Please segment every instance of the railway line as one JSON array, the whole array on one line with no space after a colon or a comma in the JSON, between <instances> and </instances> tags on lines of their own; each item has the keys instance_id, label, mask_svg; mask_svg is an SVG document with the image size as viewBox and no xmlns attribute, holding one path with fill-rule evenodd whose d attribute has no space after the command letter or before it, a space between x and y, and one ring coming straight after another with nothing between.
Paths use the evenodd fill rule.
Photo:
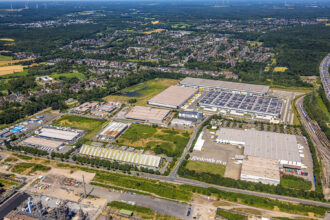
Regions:
<instances>
[{"instance_id":1,"label":"railway line","mask_svg":"<svg viewBox=\"0 0 330 220\"><path fill-rule=\"evenodd\" d=\"M324 183L323 183L325 191L324 193L325 195L329 194L327 192L330 180L330 144L327 138L317 123L313 122L303 107L303 102L304 96L303 96L298 99L297 98L296 106L301 116L301 121L304 126L309 134L316 149L322 160L322 164L324 177Z\"/></svg>"},{"instance_id":2,"label":"railway line","mask_svg":"<svg viewBox=\"0 0 330 220\"><path fill-rule=\"evenodd\" d=\"M322 61L320 65L320 75L323 87L327 96L328 100L330 100L330 78L329 74L330 58L330 52Z\"/></svg>"}]
</instances>

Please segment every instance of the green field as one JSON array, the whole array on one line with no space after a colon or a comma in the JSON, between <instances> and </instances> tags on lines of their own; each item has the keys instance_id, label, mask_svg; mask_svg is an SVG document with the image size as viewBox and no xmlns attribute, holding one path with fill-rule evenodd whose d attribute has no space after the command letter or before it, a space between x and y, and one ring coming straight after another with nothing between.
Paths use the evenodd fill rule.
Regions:
<instances>
[{"instance_id":1,"label":"green field","mask_svg":"<svg viewBox=\"0 0 330 220\"><path fill-rule=\"evenodd\" d=\"M154 212L149 208L144 207L140 206L132 205L125 203L117 201L113 201L107 204L107 206L108 206L119 211L119 210L123 209L133 211L133 213L135 216L139 216L144 219L171 220L177 219L177 218L159 214Z\"/></svg>"},{"instance_id":2,"label":"green field","mask_svg":"<svg viewBox=\"0 0 330 220\"><path fill-rule=\"evenodd\" d=\"M171 157L177 157L181 155L191 136L191 131L180 129L173 129L158 127L154 127L145 125L137 124L133 124L117 141L118 144L127 146L131 146L137 148L142 148L146 150L153 150L157 154L165 154Z\"/></svg>"},{"instance_id":3,"label":"green field","mask_svg":"<svg viewBox=\"0 0 330 220\"><path fill-rule=\"evenodd\" d=\"M29 171L28 174L38 171L46 172L47 171L51 169L52 168L43 165L31 163L18 163L13 167L11 171L15 173L24 174L22 173L27 174L26 172Z\"/></svg>"},{"instance_id":4,"label":"green field","mask_svg":"<svg viewBox=\"0 0 330 220\"><path fill-rule=\"evenodd\" d=\"M180 186L173 184L139 177L126 175L117 173L112 173L104 171L97 171L95 176L93 180L102 183L107 184L134 189L143 191L153 193L159 196L171 199L186 201L190 201L192 194L180 188Z\"/></svg>"},{"instance_id":5,"label":"green field","mask_svg":"<svg viewBox=\"0 0 330 220\"><path fill-rule=\"evenodd\" d=\"M79 73L60 73L62 74L56 73L52 74L51 77L57 80L61 77L72 78L86 79L86 76L84 74L77 72Z\"/></svg>"},{"instance_id":6,"label":"green field","mask_svg":"<svg viewBox=\"0 0 330 220\"><path fill-rule=\"evenodd\" d=\"M223 217L228 220L240 220L247 219L247 217L243 215L238 214L230 212L231 211L226 211L218 209L216 213L218 214L216 215Z\"/></svg>"},{"instance_id":7,"label":"green field","mask_svg":"<svg viewBox=\"0 0 330 220\"><path fill-rule=\"evenodd\" d=\"M53 125L58 126L70 127L76 129L81 129L86 131L89 133L84 138L89 139L93 137L98 131L102 129L102 128L107 122L107 120L99 119L92 119L83 117L68 115L66 115L54 122L53 121Z\"/></svg>"},{"instance_id":8,"label":"green field","mask_svg":"<svg viewBox=\"0 0 330 220\"><path fill-rule=\"evenodd\" d=\"M225 171L226 167L222 165L220 165L209 163L197 161L188 161L187 166L186 164L186 169L191 170L193 170L199 173L207 173L218 174L222 176L224 176Z\"/></svg>"},{"instance_id":9,"label":"green field","mask_svg":"<svg viewBox=\"0 0 330 220\"><path fill-rule=\"evenodd\" d=\"M18 184L20 183L13 180L8 179L4 179L0 178L0 184L2 184L4 189L7 189L11 187L12 186L20 185Z\"/></svg>"},{"instance_id":10,"label":"green field","mask_svg":"<svg viewBox=\"0 0 330 220\"><path fill-rule=\"evenodd\" d=\"M124 89L119 91L119 95L111 95L104 98L104 100L109 101L117 101L127 103L129 99L135 99L137 100L136 105L147 105L147 101L156 95L170 86L174 85L178 83L178 80L171 79L155 78L157 79L150 80ZM132 97L126 96L125 96L126 93L137 93L140 95Z\"/></svg>"},{"instance_id":11,"label":"green field","mask_svg":"<svg viewBox=\"0 0 330 220\"><path fill-rule=\"evenodd\" d=\"M11 56L8 56L0 55L0 61L9 61L13 59Z\"/></svg>"},{"instance_id":12,"label":"green field","mask_svg":"<svg viewBox=\"0 0 330 220\"><path fill-rule=\"evenodd\" d=\"M300 189L305 190L310 190L312 187L312 183L309 181L304 180L303 178L290 175L283 175L283 177L281 177L280 184L282 186L288 188Z\"/></svg>"}]
</instances>

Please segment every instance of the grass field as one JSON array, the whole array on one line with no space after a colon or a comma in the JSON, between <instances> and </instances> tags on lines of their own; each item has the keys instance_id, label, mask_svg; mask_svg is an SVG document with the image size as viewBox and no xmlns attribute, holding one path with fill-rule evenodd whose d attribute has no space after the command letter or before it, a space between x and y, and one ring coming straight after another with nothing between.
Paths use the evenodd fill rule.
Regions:
<instances>
[{"instance_id":1,"label":"grass field","mask_svg":"<svg viewBox=\"0 0 330 220\"><path fill-rule=\"evenodd\" d=\"M69 78L73 78L86 79L86 76L84 74L80 73L65 73L57 74L59 73L55 73L51 75L51 77L57 80L58 79L62 76L63 77Z\"/></svg>"},{"instance_id":2,"label":"grass field","mask_svg":"<svg viewBox=\"0 0 330 220\"><path fill-rule=\"evenodd\" d=\"M218 174L222 176L224 176L225 171L226 167L222 165L220 165L209 163L197 161L188 161L186 168L190 170L193 170L199 173L205 172L206 173Z\"/></svg>"},{"instance_id":3,"label":"grass field","mask_svg":"<svg viewBox=\"0 0 330 220\"><path fill-rule=\"evenodd\" d=\"M247 219L247 217L243 215L238 214L230 212L231 211L226 211L218 209L216 213L218 214L216 215L223 217L228 220L240 220Z\"/></svg>"},{"instance_id":4,"label":"grass field","mask_svg":"<svg viewBox=\"0 0 330 220\"><path fill-rule=\"evenodd\" d=\"M20 183L9 179L4 179L0 178L0 184L2 184L4 189L7 189L11 187L12 186L20 185L18 184Z\"/></svg>"},{"instance_id":5,"label":"grass field","mask_svg":"<svg viewBox=\"0 0 330 220\"><path fill-rule=\"evenodd\" d=\"M323 111L325 113L327 113L328 118L330 118L330 114L327 109L327 108L322 99L319 95L316 95L318 103L320 107Z\"/></svg>"},{"instance_id":6,"label":"grass field","mask_svg":"<svg viewBox=\"0 0 330 220\"><path fill-rule=\"evenodd\" d=\"M0 55L0 61L9 61L13 59L11 58L13 57L9 56Z\"/></svg>"},{"instance_id":7,"label":"grass field","mask_svg":"<svg viewBox=\"0 0 330 220\"><path fill-rule=\"evenodd\" d=\"M158 154L165 154L168 156L179 156L182 154L183 150L188 142L192 132L180 129L171 129L167 128L155 127L145 125L137 124L133 124L118 140L117 142L122 145L135 147L136 148L143 148L146 150L152 150Z\"/></svg>"},{"instance_id":8,"label":"grass field","mask_svg":"<svg viewBox=\"0 0 330 220\"><path fill-rule=\"evenodd\" d=\"M289 68L285 67L275 67L273 71L276 72L284 72Z\"/></svg>"},{"instance_id":9,"label":"grass field","mask_svg":"<svg viewBox=\"0 0 330 220\"><path fill-rule=\"evenodd\" d=\"M306 190L310 190L312 187L312 183L310 181L306 181L302 178L290 175L283 175L283 176L280 181L280 185L286 188L290 188Z\"/></svg>"},{"instance_id":10,"label":"grass field","mask_svg":"<svg viewBox=\"0 0 330 220\"><path fill-rule=\"evenodd\" d=\"M137 101L136 105L143 105L143 106L147 105L147 101L156 95L170 86L177 84L180 80L169 79L157 78L152 80L151 80L132 86L119 91L120 94L124 94L128 92L133 93L131 92L136 92L140 94L139 96L131 97L126 96L122 95L112 95L104 98L104 100L109 101L117 101L127 103L129 99L135 98Z\"/></svg>"},{"instance_id":11,"label":"grass field","mask_svg":"<svg viewBox=\"0 0 330 220\"><path fill-rule=\"evenodd\" d=\"M249 45L255 47L253 46L258 46L258 47L262 46L263 42L253 41L247 41L247 42Z\"/></svg>"},{"instance_id":12,"label":"grass field","mask_svg":"<svg viewBox=\"0 0 330 220\"><path fill-rule=\"evenodd\" d=\"M58 126L64 126L70 127L76 129L81 129L86 131L89 133L84 138L89 139L93 137L107 122L107 120L99 119L92 119L83 117L68 115L66 115L61 118L53 123L53 125Z\"/></svg>"},{"instance_id":13,"label":"grass field","mask_svg":"<svg viewBox=\"0 0 330 220\"><path fill-rule=\"evenodd\" d=\"M11 66L6 66L0 67L0 76L16 73L21 72L23 72L23 65L15 65Z\"/></svg>"},{"instance_id":14,"label":"grass field","mask_svg":"<svg viewBox=\"0 0 330 220\"><path fill-rule=\"evenodd\" d=\"M24 174L29 174L34 172L39 171L45 172L51 169L51 168L40 164L28 163L18 163L13 167L11 171L15 173Z\"/></svg>"}]
</instances>

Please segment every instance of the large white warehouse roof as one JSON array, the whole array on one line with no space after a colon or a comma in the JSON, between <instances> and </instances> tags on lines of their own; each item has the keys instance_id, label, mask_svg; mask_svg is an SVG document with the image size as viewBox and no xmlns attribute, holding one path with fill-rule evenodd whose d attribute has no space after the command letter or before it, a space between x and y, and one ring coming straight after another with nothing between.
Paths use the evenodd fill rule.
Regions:
<instances>
[{"instance_id":1,"label":"large white warehouse roof","mask_svg":"<svg viewBox=\"0 0 330 220\"><path fill-rule=\"evenodd\" d=\"M279 133L262 131L258 131L254 129L249 129L243 130L226 128L222 128L217 131L218 139L221 142L227 142L234 145L244 145L244 154L252 156L268 158L279 160L282 162L280 163L288 164L297 165L297 163L301 163L296 136L295 135L283 134Z\"/></svg>"},{"instance_id":2,"label":"large white warehouse roof","mask_svg":"<svg viewBox=\"0 0 330 220\"><path fill-rule=\"evenodd\" d=\"M71 141L72 140L78 136L79 136L79 133L77 132L70 131L66 131L58 129L50 128L44 128L42 129L41 130L39 136L46 137L50 138L63 140L67 141Z\"/></svg>"}]
</instances>

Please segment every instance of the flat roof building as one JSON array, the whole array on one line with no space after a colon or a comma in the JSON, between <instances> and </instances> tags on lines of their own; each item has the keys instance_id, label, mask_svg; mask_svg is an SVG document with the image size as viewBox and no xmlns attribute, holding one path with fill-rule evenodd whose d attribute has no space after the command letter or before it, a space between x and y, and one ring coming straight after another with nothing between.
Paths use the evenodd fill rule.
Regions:
<instances>
[{"instance_id":1,"label":"flat roof building","mask_svg":"<svg viewBox=\"0 0 330 220\"><path fill-rule=\"evenodd\" d=\"M199 112L191 111L180 111L179 114L179 118L184 119L195 121L196 121L203 118L203 113Z\"/></svg>"},{"instance_id":2,"label":"flat roof building","mask_svg":"<svg viewBox=\"0 0 330 220\"><path fill-rule=\"evenodd\" d=\"M118 122L111 122L100 132L99 137L99 138L104 139L109 138L114 139L118 137L128 126L129 125L124 123Z\"/></svg>"},{"instance_id":3,"label":"flat roof building","mask_svg":"<svg viewBox=\"0 0 330 220\"><path fill-rule=\"evenodd\" d=\"M280 178L279 161L274 159L258 157L250 156L248 156L243 159L241 172L240 177L241 180L256 182L260 182L265 184L278 185L280 182Z\"/></svg>"},{"instance_id":4,"label":"flat roof building","mask_svg":"<svg viewBox=\"0 0 330 220\"><path fill-rule=\"evenodd\" d=\"M41 137L49 138L57 140L71 141L78 137L80 135L78 132L72 131L66 131L58 129L52 128L42 128L39 134L40 138Z\"/></svg>"},{"instance_id":5,"label":"flat roof building","mask_svg":"<svg viewBox=\"0 0 330 220\"><path fill-rule=\"evenodd\" d=\"M154 167L159 167L161 161L161 157L157 156L127 151L108 148L95 146L83 145L80 150L80 154L89 155L87 156L92 156L109 159L124 162L131 163L139 165Z\"/></svg>"},{"instance_id":6,"label":"flat roof building","mask_svg":"<svg viewBox=\"0 0 330 220\"><path fill-rule=\"evenodd\" d=\"M171 86L152 98L148 101L148 104L151 105L169 108L178 109L182 106L196 93L197 93L197 89L179 86Z\"/></svg>"},{"instance_id":7,"label":"flat roof building","mask_svg":"<svg viewBox=\"0 0 330 220\"><path fill-rule=\"evenodd\" d=\"M205 79L197 78L186 77L186 78L181 81L180 80L180 85L186 86L187 87L198 88L211 89L229 91L242 93L249 94L254 94L265 95L269 90L269 86L250 84L243 83L231 82L216 80Z\"/></svg>"},{"instance_id":8,"label":"flat roof building","mask_svg":"<svg viewBox=\"0 0 330 220\"><path fill-rule=\"evenodd\" d=\"M129 119L141 120L144 121L156 123L162 123L165 118L167 117L170 112L169 110L153 108L149 107L137 106L135 106L131 111L127 113L125 117Z\"/></svg>"},{"instance_id":9,"label":"flat roof building","mask_svg":"<svg viewBox=\"0 0 330 220\"><path fill-rule=\"evenodd\" d=\"M51 140L38 137L35 137L33 136L26 139L22 142L24 145L28 145L37 147L48 148L50 150L58 150L59 148L59 147L63 146L64 142L63 141Z\"/></svg>"},{"instance_id":10,"label":"flat roof building","mask_svg":"<svg viewBox=\"0 0 330 220\"><path fill-rule=\"evenodd\" d=\"M279 133L262 131L258 131L254 129L245 129L245 130L226 128L220 128L217 132L217 142L220 143L235 145L244 147L244 155L254 156L258 157L267 158L278 160L282 164L286 164L298 166L302 165L300 156L298 146L297 140L295 135L283 134Z\"/></svg>"}]
</instances>

